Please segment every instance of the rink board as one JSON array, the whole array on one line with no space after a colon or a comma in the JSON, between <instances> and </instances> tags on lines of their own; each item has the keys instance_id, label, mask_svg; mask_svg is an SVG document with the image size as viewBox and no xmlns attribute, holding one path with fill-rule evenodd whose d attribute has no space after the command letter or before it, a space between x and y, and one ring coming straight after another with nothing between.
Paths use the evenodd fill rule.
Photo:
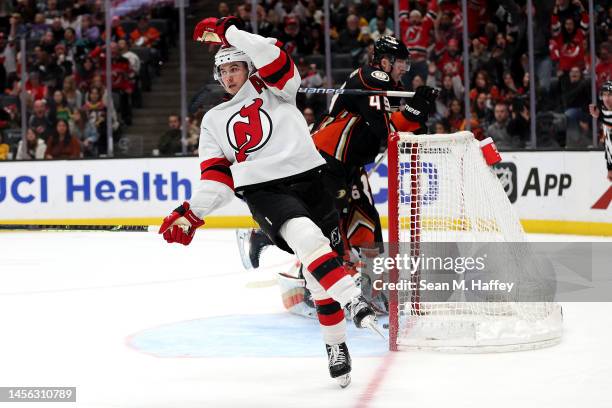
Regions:
<instances>
[{"instance_id":1,"label":"rink board","mask_svg":"<svg viewBox=\"0 0 612 408\"><path fill-rule=\"evenodd\" d=\"M159 224L162 217L184 200L188 200L197 187L200 172L199 159L195 158L167 158L10 162L0 163L0 224L44 223L49 224ZM527 231L600 235L612 235L612 185L607 180L603 152L556 152L506 152L502 154L503 162L494 169L519 215ZM205 219L208 227L243 227L253 225L248 209L239 199L234 200ZM385 160L370 177L373 198L385 224L387 211L387 168Z\"/></svg>"}]
</instances>

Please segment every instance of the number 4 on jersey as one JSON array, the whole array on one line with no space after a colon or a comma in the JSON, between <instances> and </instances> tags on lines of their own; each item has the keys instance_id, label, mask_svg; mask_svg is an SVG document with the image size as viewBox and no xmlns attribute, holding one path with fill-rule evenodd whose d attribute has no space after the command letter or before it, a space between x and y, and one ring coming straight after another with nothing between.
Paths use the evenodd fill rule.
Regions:
<instances>
[{"instance_id":1,"label":"number 4 on jersey","mask_svg":"<svg viewBox=\"0 0 612 408\"><path fill-rule=\"evenodd\" d=\"M381 96L379 95L374 95L369 97L369 105L376 108L376 110L381 110ZM389 111L391 110L389 101L387 97L383 96L382 95L382 99L384 104L384 109L385 111Z\"/></svg>"}]
</instances>

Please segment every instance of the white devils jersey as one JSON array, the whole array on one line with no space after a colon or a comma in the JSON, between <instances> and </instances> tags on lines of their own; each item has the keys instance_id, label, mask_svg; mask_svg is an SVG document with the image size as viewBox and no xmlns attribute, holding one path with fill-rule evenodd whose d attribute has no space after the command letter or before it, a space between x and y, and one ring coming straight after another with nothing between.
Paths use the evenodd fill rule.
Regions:
<instances>
[{"instance_id":1,"label":"white devils jersey","mask_svg":"<svg viewBox=\"0 0 612 408\"><path fill-rule=\"evenodd\" d=\"M232 99L216 106L206 113L202 121L199 145L202 179L218 181L236 189L301 174L324 164L324 160L316 149L303 116L294 103L301 78L290 57L276 45L275 41L230 27L225 35L230 43L250 57L258 71L251 76Z\"/></svg>"},{"instance_id":2,"label":"white devils jersey","mask_svg":"<svg viewBox=\"0 0 612 408\"><path fill-rule=\"evenodd\" d=\"M316 150L305 120L295 105L296 93L301 81L298 71L290 57L279 47L277 41L239 30L233 25L226 31L226 38L230 44L246 54L257 69L256 74L252 74L239 91L232 99L211 109L202 119L199 147L201 182L190 201L191 208L197 217L201 218L230 201L234 190L286 178L303 173L325 164L324 160Z\"/></svg>"}]
</instances>

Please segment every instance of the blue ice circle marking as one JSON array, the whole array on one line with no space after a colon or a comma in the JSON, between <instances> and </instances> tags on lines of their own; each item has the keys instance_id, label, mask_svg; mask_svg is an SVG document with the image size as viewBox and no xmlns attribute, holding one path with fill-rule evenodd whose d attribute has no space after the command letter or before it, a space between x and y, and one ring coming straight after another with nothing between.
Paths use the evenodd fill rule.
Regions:
<instances>
[{"instance_id":1,"label":"blue ice circle marking","mask_svg":"<svg viewBox=\"0 0 612 408\"><path fill-rule=\"evenodd\" d=\"M325 355L323 343L318 321L285 313L274 314L218 316L174 323L148 329L131 336L128 342L130 346L139 351L161 357L311 357ZM356 329L351 321L347 321L348 332L347 341L352 356L380 356L387 352L387 343L367 329ZM381 319L380 324L386 323L387 319Z\"/></svg>"}]
</instances>

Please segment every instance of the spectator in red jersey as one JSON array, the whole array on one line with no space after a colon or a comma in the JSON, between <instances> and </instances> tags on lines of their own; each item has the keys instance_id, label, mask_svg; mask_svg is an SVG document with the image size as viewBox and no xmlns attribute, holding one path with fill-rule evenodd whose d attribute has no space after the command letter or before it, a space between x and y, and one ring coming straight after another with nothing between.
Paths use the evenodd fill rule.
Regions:
<instances>
[{"instance_id":1,"label":"spectator in red jersey","mask_svg":"<svg viewBox=\"0 0 612 408\"><path fill-rule=\"evenodd\" d=\"M36 101L45 99L48 95L48 87L40 82L40 76L38 72L33 71L28 74L28 79L26 82L26 90L32 97Z\"/></svg>"},{"instance_id":2,"label":"spectator in red jersey","mask_svg":"<svg viewBox=\"0 0 612 408\"><path fill-rule=\"evenodd\" d=\"M612 80L612 43L608 42L605 42L600 45L599 60L597 63L595 68L597 89L598 89L607 81Z\"/></svg>"},{"instance_id":3,"label":"spectator in red jersey","mask_svg":"<svg viewBox=\"0 0 612 408\"><path fill-rule=\"evenodd\" d=\"M563 73L567 73L572 67L576 66L581 69L585 69L586 37L589 22L587 14L579 0L575 0L574 4L580 8L581 17L579 29L574 18L567 18L561 22L559 15L559 9L558 4L554 7L551 21L551 25L553 36L550 42L551 59L558 62L558 68L557 72L559 77Z\"/></svg>"},{"instance_id":4,"label":"spectator in red jersey","mask_svg":"<svg viewBox=\"0 0 612 408\"><path fill-rule=\"evenodd\" d=\"M459 75L462 80L463 76L463 69L462 56L459 47L459 42L455 39L450 39L448 44L442 55L438 58L437 63L438 68L444 75L448 75L452 76Z\"/></svg>"},{"instance_id":5,"label":"spectator in red jersey","mask_svg":"<svg viewBox=\"0 0 612 408\"><path fill-rule=\"evenodd\" d=\"M408 88L411 83L414 76L419 75L424 79L427 75L428 68L427 63L427 50L432 41L431 35L437 15L438 9L438 0L430 0L427 13L423 18L421 12L416 9L409 11L408 0L402 0L399 5L400 11L400 31L399 36L408 48L411 58L411 67L402 80L402 81Z\"/></svg>"}]
</instances>

